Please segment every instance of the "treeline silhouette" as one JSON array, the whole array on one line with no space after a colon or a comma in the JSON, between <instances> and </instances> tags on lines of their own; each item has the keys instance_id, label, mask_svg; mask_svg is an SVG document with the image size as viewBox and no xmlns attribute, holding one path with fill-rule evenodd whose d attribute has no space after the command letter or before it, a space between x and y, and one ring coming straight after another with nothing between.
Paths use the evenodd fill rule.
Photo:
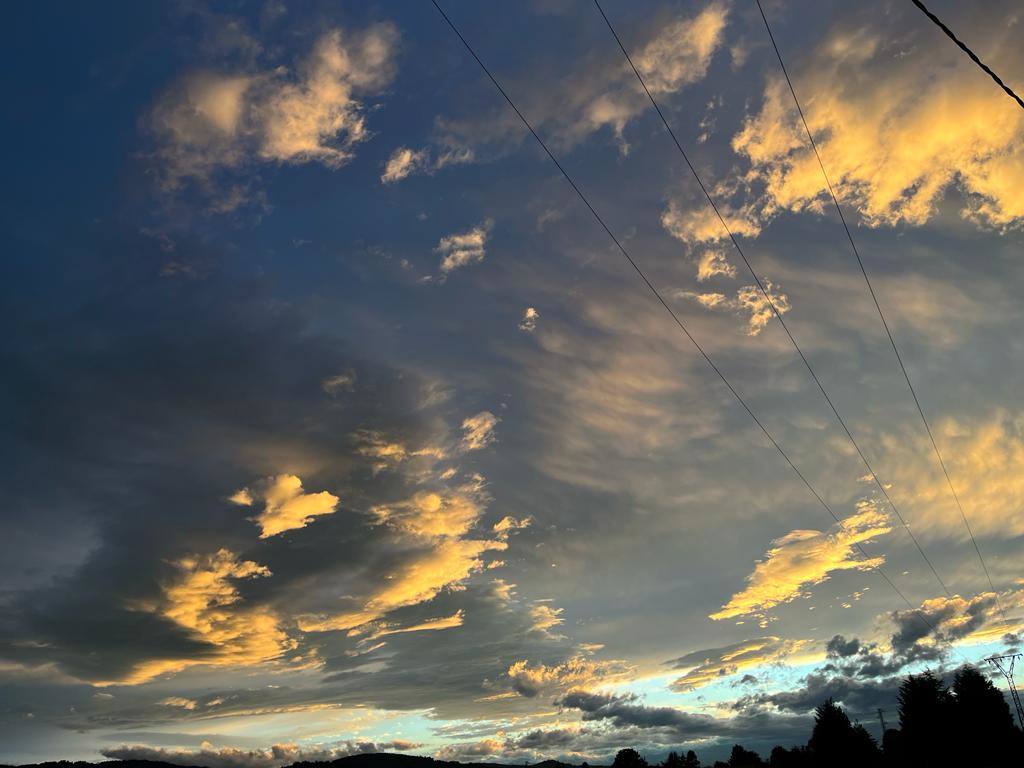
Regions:
<instances>
[{"instance_id":1,"label":"treeline silhouette","mask_svg":"<svg viewBox=\"0 0 1024 768\"><path fill-rule=\"evenodd\" d=\"M845 711L830 699L816 709L813 729L806 745L787 748L777 745L766 759L736 743L728 761L715 761L713 768L998 768L1024 765L1024 734L1015 725L1011 711L1002 693L975 668L966 665L957 672L950 687L930 672L906 677L898 691L899 727L886 730L881 744L859 723L852 722ZM665 768L706 768L692 749L684 755L672 751L661 765ZM611 768L647 768L648 762L634 749L625 749L618 752Z\"/></svg>"}]
</instances>

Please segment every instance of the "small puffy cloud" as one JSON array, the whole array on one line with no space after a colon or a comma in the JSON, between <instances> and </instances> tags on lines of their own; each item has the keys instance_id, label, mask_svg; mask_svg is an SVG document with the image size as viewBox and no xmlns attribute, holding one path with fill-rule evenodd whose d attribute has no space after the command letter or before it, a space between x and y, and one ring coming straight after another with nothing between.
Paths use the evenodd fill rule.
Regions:
<instances>
[{"instance_id":1,"label":"small puffy cloud","mask_svg":"<svg viewBox=\"0 0 1024 768\"><path fill-rule=\"evenodd\" d=\"M237 491L229 497L229 501L240 506L250 506L255 502L251 492L246 487Z\"/></svg>"},{"instance_id":2,"label":"small puffy cloud","mask_svg":"<svg viewBox=\"0 0 1024 768\"><path fill-rule=\"evenodd\" d=\"M493 222L489 219L467 231L451 235L441 238L435 250L441 257L439 268L443 279L452 271L473 263L482 261L485 257L485 248Z\"/></svg>"},{"instance_id":3,"label":"small puffy cloud","mask_svg":"<svg viewBox=\"0 0 1024 768\"><path fill-rule=\"evenodd\" d=\"M416 150L405 146L395 149L385 164L380 181L385 184L395 183L415 174L432 174L448 166L470 163L475 160L475 154L472 148L447 146L434 148L426 147Z\"/></svg>"},{"instance_id":4,"label":"small puffy cloud","mask_svg":"<svg viewBox=\"0 0 1024 768\"><path fill-rule=\"evenodd\" d=\"M700 293L686 290L676 291L674 297L691 300L710 310L725 310L747 316L746 335L755 337L762 332L775 315L772 304L781 316L792 308L787 295L783 293L769 280L762 279L765 290L771 299L771 304L757 285L744 286L738 289L734 298L729 298L724 294L716 292Z\"/></svg>"},{"instance_id":5,"label":"small puffy cloud","mask_svg":"<svg viewBox=\"0 0 1024 768\"><path fill-rule=\"evenodd\" d=\"M494 414L488 411L483 411L464 420L462 424L463 436L461 442L462 449L467 451L478 450L490 445L495 439L494 430L499 420Z\"/></svg>"},{"instance_id":6,"label":"small puffy cloud","mask_svg":"<svg viewBox=\"0 0 1024 768\"><path fill-rule=\"evenodd\" d=\"M499 535L507 535L511 531L524 529L528 527L533 523L532 518L528 517L520 519L515 518L511 516L505 516L493 526L493 531Z\"/></svg>"},{"instance_id":7,"label":"small puffy cloud","mask_svg":"<svg viewBox=\"0 0 1024 768\"><path fill-rule=\"evenodd\" d=\"M529 608L529 613L532 623L532 630L545 635L551 635L550 630L565 623L562 616L564 609L555 607L548 602L538 602Z\"/></svg>"},{"instance_id":8,"label":"small puffy cloud","mask_svg":"<svg viewBox=\"0 0 1024 768\"><path fill-rule=\"evenodd\" d=\"M255 197L239 174L246 168L260 162L299 164L315 162L336 170L353 158L355 147L369 137L362 97L380 92L392 79L399 33L391 24L378 24L356 33L334 29L326 31L316 41L310 54L291 72L282 66L262 72L241 74L210 72L188 75L164 94L150 116L150 127L159 145L155 155L161 188L172 194L192 183L211 197L211 209L221 212L231 211Z\"/></svg>"},{"instance_id":9,"label":"small puffy cloud","mask_svg":"<svg viewBox=\"0 0 1024 768\"><path fill-rule=\"evenodd\" d=\"M518 326L519 330L526 332L531 333L536 329L540 314L534 307L528 307L524 309L522 318Z\"/></svg>"},{"instance_id":10,"label":"small puffy cloud","mask_svg":"<svg viewBox=\"0 0 1024 768\"><path fill-rule=\"evenodd\" d=\"M507 675L515 692L524 697L532 698L542 694L548 695L554 692L577 688L589 688L599 684L625 679L635 672L635 668L626 662L619 660L601 661L589 659L583 656L575 656L560 664L549 666L541 663L532 665L526 660L515 661L507 670Z\"/></svg>"},{"instance_id":11,"label":"small puffy cloud","mask_svg":"<svg viewBox=\"0 0 1024 768\"><path fill-rule=\"evenodd\" d=\"M335 395L340 392L353 390L355 383L355 374L351 372L344 372L325 378L321 383L321 387L326 394Z\"/></svg>"},{"instance_id":12,"label":"small puffy cloud","mask_svg":"<svg viewBox=\"0 0 1024 768\"><path fill-rule=\"evenodd\" d=\"M690 246L713 243L729 239L729 235L712 208L706 204L702 204L695 208L684 208L679 202L672 200L662 214L661 219L662 226L673 237ZM725 203L719 203L719 210L730 231L737 237L755 237L760 234L761 224L753 207L747 206L735 210Z\"/></svg>"},{"instance_id":13,"label":"small puffy cloud","mask_svg":"<svg viewBox=\"0 0 1024 768\"><path fill-rule=\"evenodd\" d=\"M285 163L319 162L330 168L340 167L352 158L352 148L367 137L362 104L353 97L354 92L373 92L385 86L393 76L393 61L398 35L393 26L383 24L372 27L361 36L349 37L337 29L329 31L318 40L310 57L303 65L301 78L296 82L287 82L272 89L265 101L257 106L263 134L260 155L263 159Z\"/></svg>"},{"instance_id":14,"label":"small puffy cloud","mask_svg":"<svg viewBox=\"0 0 1024 768\"><path fill-rule=\"evenodd\" d=\"M230 499L235 503L250 507L257 498L264 500L264 509L253 519L261 528L260 538L267 538L291 530L303 528L315 517L334 513L340 498L328 492L306 493L303 488L301 479L294 475L282 474L267 479L253 489L244 488L235 493Z\"/></svg>"},{"instance_id":15,"label":"small puffy cloud","mask_svg":"<svg viewBox=\"0 0 1024 768\"><path fill-rule=\"evenodd\" d=\"M736 276L736 270L734 266L728 262L724 254L719 251L711 250L705 252L699 257L697 265L697 277L698 281L703 282L716 276L721 275L732 278Z\"/></svg>"},{"instance_id":16,"label":"small puffy cloud","mask_svg":"<svg viewBox=\"0 0 1024 768\"><path fill-rule=\"evenodd\" d=\"M418 748L420 744L402 740L378 743L354 741L350 740L329 746L300 746L293 743L275 744L266 748L249 750L232 747L216 747L209 742L203 742L198 750L173 749L143 745L122 745L101 750L102 755L113 760L162 762L180 766L204 766L208 768L276 768L302 761L314 762L334 760L351 755L368 753L406 751Z\"/></svg>"},{"instance_id":17,"label":"small puffy cloud","mask_svg":"<svg viewBox=\"0 0 1024 768\"><path fill-rule=\"evenodd\" d=\"M962 194L964 216L994 228L1018 227L1024 219L1024 116L999 89L980 80L976 70L953 45L920 22L919 14L908 7L867 20L862 14L838 24L799 64L793 78L800 83L804 111L837 195L844 204L858 210L868 225L924 224L935 215L944 196L954 190ZM733 139L733 149L751 162L751 177L763 185L765 210L820 210L830 198L784 79L773 76L767 83L760 106ZM981 22L965 10L954 19L954 26L985 51L985 60L998 71L1021 71L1024 55L1012 36ZM1009 2L990 12L1010 14L1017 9Z\"/></svg>"},{"instance_id":18,"label":"small puffy cloud","mask_svg":"<svg viewBox=\"0 0 1024 768\"><path fill-rule=\"evenodd\" d=\"M671 688L679 692L690 691L712 683L724 677L736 674L744 669L755 668L778 662L803 647L804 641L788 640L773 636L748 639L725 647L695 651L668 662L674 669L686 670L684 674L672 682Z\"/></svg>"},{"instance_id":19,"label":"small puffy cloud","mask_svg":"<svg viewBox=\"0 0 1024 768\"><path fill-rule=\"evenodd\" d=\"M428 152L424 150L414 150L407 147L400 147L395 149L387 161L380 179L382 183L387 184L394 183L403 179L423 168L428 159Z\"/></svg>"},{"instance_id":20,"label":"small puffy cloud","mask_svg":"<svg viewBox=\"0 0 1024 768\"><path fill-rule=\"evenodd\" d=\"M190 711L196 709L198 702L194 700L182 697L172 696L164 699L159 702L161 705L185 709Z\"/></svg>"},{"instance_id":21,"label":"small puffy cloud","mask_svg":"<svg viewBox=\"0 0 1024 768\"><path fill-rule=\"evenodd\" d=\"M795 530L774 541L772 546L747 579L747 586L735 595L718 611L709 616L715 620L748 616L764 617L765 612L778 605L790 602L806 594L808 588L826 581L834 572L844 570L868 570L884 563L883 557L865 559L858 553L856 546L888 533L891 529L888 517L871 502L863 501L858 504L858 511L843 520L843 526L835 526L829 531Z\"/></svg>"}]
</instances>

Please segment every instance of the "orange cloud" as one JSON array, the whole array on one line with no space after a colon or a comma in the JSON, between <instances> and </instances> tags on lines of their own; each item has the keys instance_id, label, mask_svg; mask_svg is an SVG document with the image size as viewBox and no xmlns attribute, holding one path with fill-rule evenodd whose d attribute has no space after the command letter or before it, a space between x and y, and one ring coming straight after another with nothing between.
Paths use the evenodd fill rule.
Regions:
<instances>
[{"instance_id":1,"label":"orange cloud","mask_svg":"<svg viewBox=\"0 0 1024 768\"><path fill-rule=\"evenodd\" d=\"M873 539L892 530L887 515L879 511L872 502L861 501L856 513L844 519L842 528L834 526L830 532L810 530L795 530L774 541L763 560L757 563L754 570L747 578L747 586L735 595L717 612L709 616L715 620L753 615L763 617L765 611L803 596L807 588L825 582L833 572L844 570L867 570L885 563L883 557L864 559L856 550L856 545Z\"/></svg>"},{"instance_id":2,"label":"orange cloud","mask_svg":"<svg viewBox=\"0 0 1024 768\"><path fill-rule=\"evenodd\" d=\"M156 659L139 664L122 680L101 682L96 684L135 684L145 682L160 675L199 665L220 666L250 665L274 662L296 646L283 629L276 613L265 607L248 607L239 605L241 598L233 582L240 579L270 577L269 569L252 561L241 561L230 551L222 549L211 555L194 555L175 562L176 576L163 587L163 598L156 604L136 605L137 609L159 614L187 631L196 639L209 646L210 650L192 657ZM188 707L184 699L164 700L169 705Z\"/></svg>"},{"instance_id":3,"label":"orange cloud","mask_svg":"<svg viewBox=\"0 0 1024 768\"><path fill-rule=\"evenodd\" d=\"M257 498L262 498L265 503L263 511L255 517L255 521L261 528L260 538L267 538L287 531L305 527L314 517L331 514L336 510L339 498L328 492L304 493L301 479L294 475L282 474L263 481L254 491L244 487L229 498L234 503L244 506L251 506Z\"/></svg>"}]
</instances>

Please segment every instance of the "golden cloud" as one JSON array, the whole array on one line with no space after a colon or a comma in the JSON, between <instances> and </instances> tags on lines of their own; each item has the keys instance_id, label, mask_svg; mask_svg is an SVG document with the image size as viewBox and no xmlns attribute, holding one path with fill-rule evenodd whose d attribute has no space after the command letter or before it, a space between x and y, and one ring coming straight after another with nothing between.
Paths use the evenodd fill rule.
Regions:
<instances>
[{"instance_id":1,"label":"golden cloud","mask_svg":"<svg viewBox=\"0 0 1024 768\"><path fill-rule=\"evenodd\" d=\"M282 474L266 479L253 490L244 487L229 498L231 502L244 506L250 506L260 497L265 503L264 510L253 519L261 529L260 538L266 538L291 530L303 528L315 517L334 513L340 498L328 492L304 493L301 479L294 475Z\"/></svg>"},{"instance_id":2,"label":"golden cloud","mask_svg":"<svg viewBox=\"0 0 1024 768\"><path fill-rule=\"evenodd\" d=\"M134 606L138 609L159 614L186 630L197 640L207 645L209 650L193 657L156 659L138 664L124 680L102 682L97 684L135 684L145 682L160 675L199 665L218 666L244 666L274 662L296 646L282 628L279 617L270 608L241 606L235 580L271 576L269 569L252 561L242 561L226 548L213 554L191 556L175 562L175 578L163 586L163 597L158 603ZM185 699L165 700L167 705L188 707Z\"/></svg>"},{"instance_id":3,"label":"golden cloud","mask_svg":"<svg viewBox=\"0 0 1024 768\"><path fill-rule=\"evenodd\" d=\"M526 660L515 661L506 671L515 692L524 697L534 697L542 693L546 695L556 691L562 691L574 688L590 688L599 684L624 679L634 674L636 670L634 666L622 660L597 661L580 656L575 656L562 663L551 666L540 663L532 665Z\"/></svg>"},{"instance_id":4,"label":"golden cloud","mask_svg":"<svg viewBox=\"0 0 1024 768\"><path fill-rule=\"evenodd\" d=\"M689 299L710 310L725 310L748 315L746 331L747 336L756 336L764 330L775 314L772 308L772 303L780 315L784 314L792 308L787 295L783 293L768 279L762 281L766 292L771 299L771 305L758 287L754 285L744 286L737 290L735 298L730 298L721 293L714 292L702 293L683 290L674 292L675 297Z\"/></svg>"},{"instance_id":5,"label":"golden cloud","mask_svg":"<svg viewBox=\"0 0 1024 768\"><path fill-rule=\"evenodd\" d=\"M455 589L470 576L483 570L485 566L481 556L489 550L501 550L507 547L505 541L477 540L443 537L432 545L431 549L403 566L402 570L391 575L386 582L359 610L333 615L302 615L297 618L299 628L306 632L318 632L354 629L377 620L396 609L427 602L447 588Z\"/></svg>"},{"instance_id":6,"label":"golden cloud","mask_svg":"<svg viewBox=\"0 0 1024 768\"><path fill-rule=\"evenodd\" d=\"M712 683L724 677L735 674L744 669L757 667L779 662L806 645L806 641L796 640L786 640L773 636L769 636L747 640L725 647L693 652L672 662L674 667L688 670L685 674L672 682L670 687L677 692L687 692Z\"/></svg>"},{"instance_id":7,"label":"golden cloud","mask_svg":"<svg viewBox=\"0 0 1024 768\"><path fill-rule=\"evenodd\" d=\"M957 187L964 196L963 214L989 227L1019 226L1024 216L1024 115L996 88L980 79L976 70L955 48L925 29L933 39L918 38L919 31L888 18L870 26L838 28L811 54L795 76L808 122L839 198L858 210L869 225L923 224L933 216L945 192ZM760 111L750 116L733 140L733 148L752 163L751 179L764 185L766 215L778 210L820 210L828 195L818 164L810 149L785 82L775 76L767 83ZM984 48L997 69L1020 71L1024 58L1014 38L1008 36Z\"/></svg>"},{"instance_id":8,"label":"golden cloud","mask_svg":"<svg viewBox=\"0 0 1024 768\"><path fill-rule=\"evenodd\" d=\"M973 530L977 536L1015 536L1024 534L1024 415L998 409L987 418L973 423L966 420L947 418L933 423L932 428L957 492ZM923 537L967 537L967 533L945 479L937 465L928 437L922 432L910 438L913 451L906 451L907 438L902 435L884 436L882 444L888 453L901 458L891 462L889 476L897 490L912 495L913 520Z\"/></svg>"},{"instance_id":9,"label":"golden cloud","mask_svg":"<svg viewBox=\"0 0 1024 768\"><path fill-rule=\"evenodd\" d=\"M763 624L765 611L805 595L807 588L825 582L833 572L844 570L867 570L884 564L884 557L865 559L855 550L857 545L887 533L891 530L888 517L871 502L861 501L856 513L844 519L842 527L835 526L828 532L809 530L795 530L774 541L763 560L757 563L754 570L747 578L747 586L735 595L717 612L709 616L715 620L754 615L762 618Z\"/></svg>"}]
</instances>

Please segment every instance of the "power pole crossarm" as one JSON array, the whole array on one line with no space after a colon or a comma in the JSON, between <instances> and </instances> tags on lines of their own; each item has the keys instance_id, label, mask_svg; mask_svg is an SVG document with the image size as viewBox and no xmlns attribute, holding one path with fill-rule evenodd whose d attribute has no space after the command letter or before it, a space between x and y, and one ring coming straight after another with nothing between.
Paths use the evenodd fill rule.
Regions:
<instances>
[{"instance_id":1,"label":"power pole crossarm","mask_svg":"<svg viewBox=\"0 0 1024 768\"><path fill-rule=\"evenodd\" d=\"M1014 681L1014 668L1017 659L1024 658L1024 654L1017 654L1013 654L988 658L986 661L993 665L1006 679L1009 691L1016 710L1018 721L1024 730L1024 707Z\"/></svg>"}]
</instances>

